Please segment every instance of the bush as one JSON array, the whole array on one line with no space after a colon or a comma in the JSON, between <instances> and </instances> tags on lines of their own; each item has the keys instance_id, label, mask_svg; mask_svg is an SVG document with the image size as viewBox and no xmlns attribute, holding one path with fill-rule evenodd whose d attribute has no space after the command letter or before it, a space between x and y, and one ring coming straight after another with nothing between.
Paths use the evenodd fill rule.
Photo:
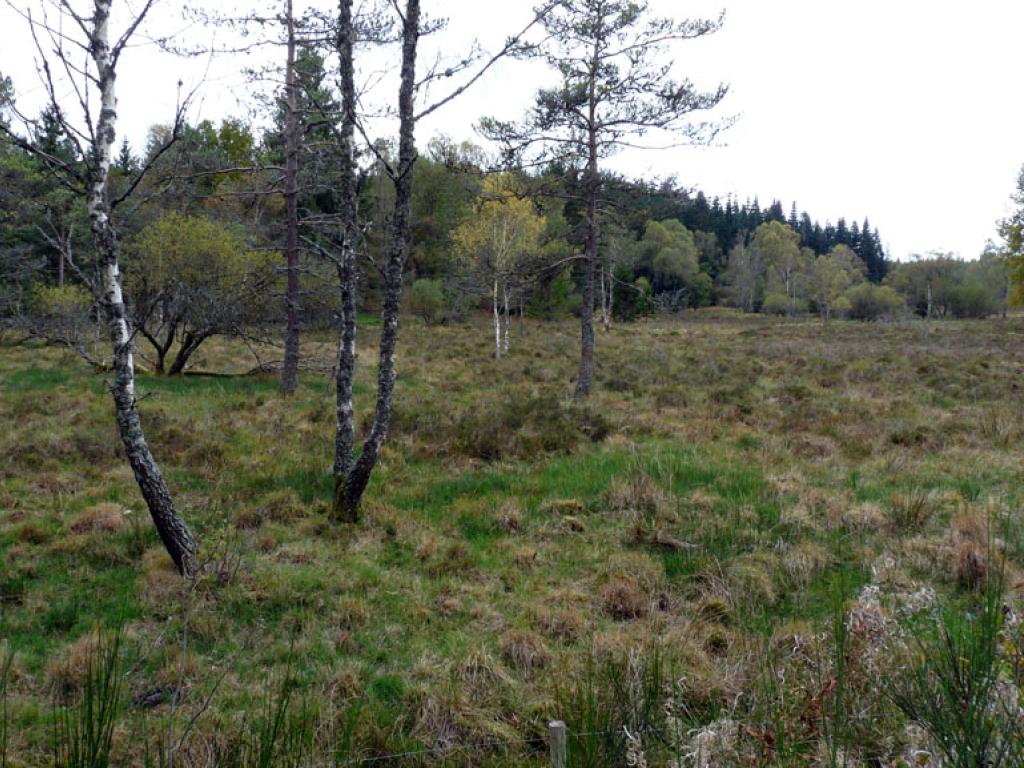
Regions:
<instances>
[{"instance_id":1,"label":"bush","mask_svg":"<svg viewBox=\"0 0 1024 768\"><path fill-rule=\"evenodd\" d=\"M950 290L948 299L949 309L955 318L984 318L996 313L999 308L997 299L982 285L976 282L969 282L958 285Z\"/></svg>"},{"instance_id":2,"label":"bush","mask_svg":"<svg viewBox=\"0 0 1024 768\"><path fill-rule=\"evenodd\" d=\"M715 298L715 292L713 280L708 274L702 272L695 277L691 282L690 289L693 297L691 303L694 308L711 306L714 302Z\"/></svg>"},{"instance_id":3,"label":"bush","mask_svg":"<svg viewBox=\"0 0 1024 768\"><path fill-rule=\"evenodd\" d=\"M444 320L445 312L445 298L443 285L440 280L426 279L417 279L412 285L408 293L408 306L413 315L421 318L429 325L438 324Z\"/></svg>"},{"instance_id":4,"label":"bush","mask_svg":"<svg viewBox=\"0 0 1024 768\"><path fill-rule=\"evenodd\" d=\"M601 441L611 432L611 426L603 416L583 406L563 405L554 395L528 398L516 397L500 403L482 403L458 418L453 428L453 440L456 451L470 457L486 460L533 457L539 454L570 452L583 440Z\"/></svg>"},{"instance_id":5,"label":"bush","mask_svg":"<svg viewBox=\"0 0 1024 768\"><path fill-rule=\"evenodd\" d=\"M615 281L613 288L613 316L618 321L631 321L639 317L653 313L655 306L649 281L643 277L634 279L634 272L624 265L618 265L614 271Z\"/></svg>"},{"instance_id":6,"label":"bush","mask_svg":"<svg viewBox=\"0 0 1024 768\"><path fill-rule=\"evenodd\" d=\"M849 302L849 316L854 319L865 320L874 320L893 317L901 313L905 307L905 303L903 299L895 290L888 286L879 286L866 282L855 286L846 291L844 296Z\"/></svg>"},{"instance_id":7,"label":"bush","mask_svg":"<svg viewBox=\"0 0 1024 768\"><path fill-rule=\"evenodd\" d=\"M797 298L790 298L784 294L776 293L770 293L765 298L761 310L764 314L789 315L802 314L806 312L808 308L807 302Z\"/></svg>"},{"instance_id":8,"label":"bush","mask_svg":"<svg viewBox=\"0 0 1024 768\"><path fill-rule=\"evenodd\" d=\"M85 287L73 284L66 284L62 286L43 286L37 287L33 294L32 308L41 316L52 318L78 317L87 314L93 303L93 297Z\"/></svg>"},{"instance_id":9,"label":"bush","mask_svg":"<svg viewBox=\"0 0 1024 768\"><path fill-rule=\"evenodd\" d=\"M544 319L553 319L570 316L577 313L582 303L581 296L575 292L573 283L571 279L571 270L567 269L557 275L550 280L540 284L531 294L527 304L527 309L530 315Z\"/></svg>"},{"instance_id":10,"label":"bush","mask_svg":"<svg viewBox=\"0 0 1024 768\"><path fill-rule=\"evenodd\" d=\"M89 357L99 337L100 328L93 320L94 297L84 286L73 284L62 286L37 286L31 296L28 315L22 319L32 334L51 342L65 345Z\"/></svg>"}]
</instances>

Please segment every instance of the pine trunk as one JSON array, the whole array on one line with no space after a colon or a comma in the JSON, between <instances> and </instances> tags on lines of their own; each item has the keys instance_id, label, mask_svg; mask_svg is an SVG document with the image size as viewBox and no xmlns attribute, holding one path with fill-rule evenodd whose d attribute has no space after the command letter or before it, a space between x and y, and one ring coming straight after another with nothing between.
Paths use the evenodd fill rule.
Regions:
<instances>
[{"instance_id":1,"label":"pine trunk","mask_svg":"<svg viewBox=\"0 0 1024 768\"><path fill-rule=\"evenodd\" d=\"M597 220L597 186L596 145L592 142L593 151L588 173L587 208L586 220L587 230L584 257L583 290L581 312L581 354L575 395L577 399L585 398L590 394L592 386L594 347L595 343L593 318L595 306L595 271L597 256L598 231Z\"/></svg>"},{"instance_id":2,"label":"pine trunk","mask_svg":"<svg viewBox=\"0 0 1024 768\"><path fill-rule=\"evenodd\" d=\"M285 353L280 388L285 395L294 393L298 385L298 368L300 352L300 332L299 301L300 291L298 265L298 138L296 83L296 46L292 0L287 0L286 8L287 34L286 95L286 163L285 176L286 240L285 255L287 264Z\"/></svg>"},{"instance_id":3,"label":"pine trunk","mask_svg":"<svg viewBox=\"0 0 1024 768\"><path fill-rule=\"evenodd\" d=\"M585 243L581 316L581 354L575 394L577 401L590 395L592 385L594 346L595 342L593 318L595 306L595 274L598 246L597 198L600 180L598 174L597 116L596 111L597 98L596 85L599 64L597 46L595 42L594 56L591 63L589 90L588 141L588 160L585 179L586 203L586 239Z\"/></svg>"}]
</instances>

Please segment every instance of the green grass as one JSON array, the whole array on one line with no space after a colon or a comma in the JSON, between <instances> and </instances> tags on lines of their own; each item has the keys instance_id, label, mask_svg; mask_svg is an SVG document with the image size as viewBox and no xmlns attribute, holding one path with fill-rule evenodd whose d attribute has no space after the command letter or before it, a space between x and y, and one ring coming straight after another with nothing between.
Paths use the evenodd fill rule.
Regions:
<instances>
[{"instance_id":1,"label":"green grass","mask_svg":"<svg viewBox=\"0 0 1024 768\"><path fill-rule=\"evenodd\" d=\"M33 392L44 392L60 388L71 380L71 375L64 371L52 369L38 368L27 368L29 369L18 370L5 376L2 384L7 391L20 393Z\"/></svg>"},{"instance_id":2,"label":"green grass","mask_svg":"<svg viewBox=\"0 0 1024 768\"><path fill-rule=\"evenodd\" d=\"M855 610L867 587L878 588L891 619L914 590L927 587L948 603L964 598L956 547L976 520L988 520L1012 563L1024 558L1019 373L1024 367L1022 321L895 326L830 325L728 317L711 322L688 316L620 327L599 336L596 391L584 412L570 406L577 329L568 323L537 324L496 364L485 326L426 327L410 322L402 328L395 428L367 494L364 524L352 529L327 525L334 405L326 374L307 374L296 397L281 399L273 375L139 376L143 424L184 515L203 540L204 572L194 585L181 584L163 553L119 450L103 378L55 349L7 347L0 354L0 595L0 646L16 650L9 689L10 751L17 764L40 764L51 736L54 684L80 692L82 646L96 627L124 626L133 695L185 685L188 694L172 709L166 700L148 712L121 707L117 732L138 733L142 717L154 738L169 718L198 718L187 739L196 753L221 754L235 738L252 765L268 754L367 757L398 751L434 750L405 764L466 764L452 745L513 741L521 745L476 752L474 765L544 765L544 752L524 743L543 735L549 718L602 722L615 734L594 747L614 765L624 754L622 701L640 662L647 690L635 702L657 733L643 742L651 765L667 764L682 748L658 713L675 706L685 739L726 716L744 726L722 754L726 764L803 764L840 736L855 758L895 761L908 745L903 714L879 704L878 684L895 654L878 650L880 668L864 666L869 640L852 629L843 665L831 650L837 616ZM196 370L237 375L253 365L247 350L214 340L196 356ZM355 390L361 425L372 409L376 328L367 318ZM142 740L114 741L116 764L142 765ZM852 713L840 735L807 708ZM331 360L331 339L304 341L306 354ZM919 518L893 507L917 498L929 507ZM841 703L830 698L838 668L848 679ZM263 736L246 743L244 723L258 723ZM273 723L304 743L279 741Z\"/></svg>"}]
</instances>

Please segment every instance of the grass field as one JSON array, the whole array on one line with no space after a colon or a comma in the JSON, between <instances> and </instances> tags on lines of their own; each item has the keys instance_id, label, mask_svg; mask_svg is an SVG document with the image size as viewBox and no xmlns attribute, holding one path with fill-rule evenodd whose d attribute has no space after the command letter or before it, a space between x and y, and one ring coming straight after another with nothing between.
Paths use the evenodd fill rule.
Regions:
<instances>
[{"instance_id":1,"label":"grass field","mask_svg":"<svg viewBox=\"0 0 1024 768\"><path fill-rule=\"evenodd\" d=\"M415 752L381 765L545 765L545 723L562 717L573 732L612 731L572 742L571 765L617 765L642 749L651 765L751 765L912 765L929 741L888 694L915 658L905 639L915 616L966 605L1002 559L1010 593L1024 558L1021 389L1024 384L1024 320L882 324L769 320L722 313L618 326L598 338L596 392L584 408L569 404L578 346L575 324L530 324L507 359L495 363L486 325L429 328L407 320L401 335L395 428L365 501L366 523L354 529L327 525L334 414L329 374L307 373L295 398L281 399L273 376L188 376L175 380L139 375L144 426L184 514L203 542L204 569L193 583L179 580L155 536L118 443L104 378L59 349L6 346L0 350L0 667L5 647L14 654L6 688L7 754L11 766L51 765L56 723L76 722L117 636L119 693L110 719L113 765L144 765L146 747L174 742L177 766L226 764L229 752L245 765L327 765L392 753ZM197 354L196 370L236 374L254 367L244 347L219 343ZM371 402L376 328L362 328L357 407L364 417ZM331 342L306 342L305 354L330 358ZM275 721L296 743L272 736ZM640 736L630 745L621 726Z\"/></svg>"}]
</instances>

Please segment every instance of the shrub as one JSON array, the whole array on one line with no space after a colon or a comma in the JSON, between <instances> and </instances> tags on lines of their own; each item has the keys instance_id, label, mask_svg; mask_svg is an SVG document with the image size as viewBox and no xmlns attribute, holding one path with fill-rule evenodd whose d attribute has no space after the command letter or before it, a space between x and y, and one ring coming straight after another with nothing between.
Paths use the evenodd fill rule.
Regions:
<instances>
[{"instance_id":1,"label":"shrub","mask_svg":"<svg viewBox=\"0 0 1024 768\"><path fill-rule=\"evenodd\" d=\"M408 293L408 306L413 315L421 318L429 325L436 325L444 320L446 304L443 285L440 280L426 279L418 279L412 285Z\"/></svg>"},{"instance_id":2,"label":"shrub","mask_svg":"<svg viewBox=\"0 0 1024 768\"><path fill-rule=\"evenodd\" d=\"M999 308L997 299L982 284L975 282L967 282L956 286L950 290L948 297L949 311L957 318L982 318L987 317L997 312Z\"/></svg>"},{"instance_id":3,"label":"shrub","mask_svg":"<svg viewBox=\"0 0 1024 768\"><path fill-rule=\"evenodd\" d=\"M33 295L32 307L35 312L44 317L55 319L79 318L85 315L93 305L94 299L85 287L73 284L66 284L62 286L41 286L36 288Z\"/></svg>"},{"instance_id":4,"label":"shrub","mask_svg":"<svg viewBox=\"0 0 1024 768\"><path fill-rule=\"evenodd\" d=\"M559 273L546 282L542 281L531 294L527 307L528 311L531 315L545 319L552 319L569 316L577 312L581 304L581 296L574 291L574 287L571 277L571 270L567 269Z\"/></svg>"},{"instance_id":5,"label":"shrub","mask_svg":"<svg viewBox=\"0 0 1024 768\"><path fill-rule=\"evenodd\" d=\"M97 337L99 329L91 315L95 299L84 286L73 284L62 286L37 286L31 297L28 316L24 319L33 333L52 342L64 344L82 352L87 350L91 342Z\"/></svg>"},{"instance_id":6,"label":"shrub","mask_svg":"<svg viewBox=\"0 0 1024 768\"><path fill-rule=\"evenodd\" d=\"M606 418L584 406L564 405L553 395L527 398L515 397L500 403L481 403L458 418L454 426L453 444L456 451L470 457L491 461L509 458L525 458L547 453L560 453L572 451L582 440L601 441L611 432L611 426Z\"/></svg>"},{"instance_id":7,"label":"shrub","mask_svg":"<svg viewBox=\"0 0 1024 768\"><path fill-rule=\"evenodd\" d=\"M792 315L805 313L808 308L807 302L794 297L790 298L784 294L776 293L771 293L766 296L762 305L762 312L766 314L785 315Z\"/></svg>"},{"instance_id":8,"label":"shrub","mask_svg":"<svg viewBox=\"0 0 1024 768\"><path fill-rule=\"evenodd\" d=\"M632 321L639 317L653 313L655 307L653 299L651 286L648 280L643 277L635 278L633 271L627 267L621 264L616 267L614 274L615 282L613 288L613 317L619 321Z\"/></svg>"},{"instance_id":9,"label":"shrub","mask_svg":"<svg viewBox=\"0 0 1024 768\"><path fill-rule=\"evenodd\" d=\"M867 320L874 320L893 317L899 314L905 307L904 300L895 290L888 286L879 286L866 282L855 286L846 291L844 296L849 303L849 316L854 319Z\"/></svg>"}]
</instances>

